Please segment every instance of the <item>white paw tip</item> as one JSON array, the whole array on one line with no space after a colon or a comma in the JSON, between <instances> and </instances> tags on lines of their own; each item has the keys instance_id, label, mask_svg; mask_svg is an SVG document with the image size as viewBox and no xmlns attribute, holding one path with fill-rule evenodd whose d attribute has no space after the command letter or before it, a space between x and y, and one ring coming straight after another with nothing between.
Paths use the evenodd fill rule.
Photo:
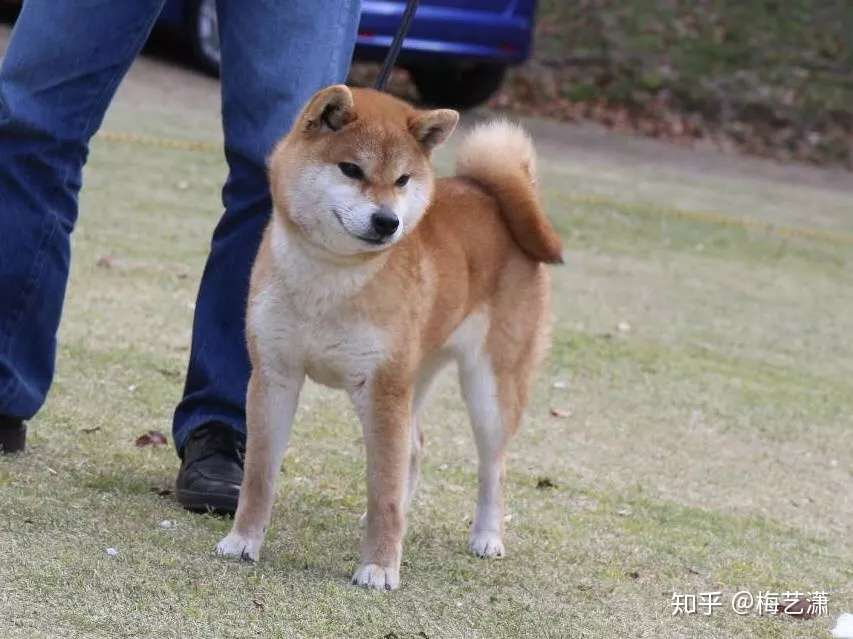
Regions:
<instances>
[{"instance_id":1,"label":"white paw tip","mask_svg":"<svg viewBox=\"0 0 853 639\"><path fill-rule=\"evenodd\" d=\"M468 546L471 553L481 558L501 558L505 556L505 549L503 543L499 534L492 532L480 532L476 533L472 533L470 537Z\"/></svg>"},{"instance_id":2,"label":"white paw tip","mask_svg":"<svg viewBox=\"0 0 853 639\"><path fill-rule=\"evenodd\" d=\"M840 639L844 639L853 638L853 614L849 613L842 613L837 620L836 625L831 632L833 637Z\"/></svg>"},{"instance_id":3,"label":"white paw tip","mask_svg":"<svg viewBox=\"0 0 853 639\"><path fill-rule=\"evenodd\" d=\"M252 562L256 562L259 557L260 543L245 538L239 535L229 534L218 543L216 547L216 554L222 556L237 557L244 561Z\"/></svg>"},{"instance_id":4,"label":"white paw tip","mask_svg":"<svg viewBox=\"0 0 853 639\"><path fill-rule=\"evenodd\" d=\"M352 578L352 584L371 589L382 591L389 591L396 590L399 586L399 570L391 567L385 567L375 564L366 564L359 567L354 574Z\"/></svg>"}]
</instances>

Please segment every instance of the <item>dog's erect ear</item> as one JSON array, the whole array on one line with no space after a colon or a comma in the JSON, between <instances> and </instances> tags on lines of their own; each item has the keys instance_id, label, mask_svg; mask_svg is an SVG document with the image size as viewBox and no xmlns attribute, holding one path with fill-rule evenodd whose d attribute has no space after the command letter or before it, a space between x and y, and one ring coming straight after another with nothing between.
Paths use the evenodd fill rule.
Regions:
<instances>
[{"instance_id":1,"label":"dog's erect ear","mask_svg":"<svg viewBox=\"0 0 853 639\"><path fill-rule=\"evenodd\" d=\"M438 109L429 111L421 111L411 118L409 124L409 129L412 134L424 148L428 152L445 141L453 132L459 120L459 112L449 109Z\"/></svg>"},{"instance_id":2,"label":"dog's erect ear","mask_svg":"<svg viewBox=\"0 0 853 639\"><path fill-rule=\"evenodd\" d=\"M303 130L315 132L323 130L335 132L356 118L353 108L353 98L351 90L346 85L332 85L316 93L303 110L300 119Z\"/></svg>"}]
</instances>

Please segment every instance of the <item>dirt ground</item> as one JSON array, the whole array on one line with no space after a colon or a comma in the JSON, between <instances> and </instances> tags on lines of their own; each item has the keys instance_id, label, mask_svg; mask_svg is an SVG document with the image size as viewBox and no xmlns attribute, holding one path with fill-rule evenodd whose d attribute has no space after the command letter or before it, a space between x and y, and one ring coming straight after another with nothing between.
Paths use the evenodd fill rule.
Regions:
<instances>
[{"instance_id":1,"label":"dirt ground","mask_svg":"<svg viewBox=\"0 0 853 639\"><path fill-rule=\"evenodd\" d=\"M382 596L353 589L346 579L357 558L358 517L364 506L362 445L352 412L339 394L309 384L301 407L264 556L254 567L218 559L211 550L229 522L183 512L169 495L178 461L170 447L135 449L134 437L150 428L167 432L186 362L194 297L212 229L220 213L219 192L226 169L221 154L95 139L85 178L55 386L45 409L32 423L32 449L25 455L0 461L0 636L17 637L503 637L805 638L825 637L838 614L853 610L853 320L853 174L788 165L608 133L596 127L527 120L539 148L543 199L565 241L567 265L553 270L555 324L550 355L508 464L508 557L499 562L476 561L463 551L475 486L474 450L453 375L445 374L426 417L427 456L407 538L401 591ZM220 143L218 83L168 60L144 56L134 65L103 125L110 132ZM739 591L829 593L827 614L806 621L731 610L730 599ZM673 616L672 595L721 591L723 606L711 615ZM440 173L450 171L453 143L435 157ZM466 115L464 124L493 114L481 111ZM0 53L9 31L0 26Z\"/></svg>"}]
</instances>

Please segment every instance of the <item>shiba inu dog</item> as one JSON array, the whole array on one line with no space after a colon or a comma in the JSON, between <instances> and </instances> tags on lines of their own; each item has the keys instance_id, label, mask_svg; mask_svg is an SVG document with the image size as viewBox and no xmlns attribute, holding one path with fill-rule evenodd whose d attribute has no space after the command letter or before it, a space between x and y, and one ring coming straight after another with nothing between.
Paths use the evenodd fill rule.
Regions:
<instances>
[{"instance_id":1,"label":"shiba inu dog","mask_svg":"<svg viewBox=\"0 0 853 639\"><path fill-rule=\"evenodd\" d=\"M505 449L520 423L533 371L548 339L549 279L544 263L561 262L561 241L537 202L534 149L527 135L516 126L501 121L476 127L459 145L456 177L435 180L429 153L448 138L459 121L453 110L418 110L384 93L335 85L316 93L271 156L269 171L274 210L253 269L247 317L248 346L253 368L247 396L248 437L244 479L233 529L217 546L218 553L256 561L270 520L276 483L305 376L349 394L362 425L367 459L367 514L361 561L352 583L385 591L398 588L406 513L415 489L423 443L418 417L432 380L443 364L456 361L479 455L479 496L468 542L471 553L484 558L504 555L502 478Z\"/></svg>"}]
</instances>

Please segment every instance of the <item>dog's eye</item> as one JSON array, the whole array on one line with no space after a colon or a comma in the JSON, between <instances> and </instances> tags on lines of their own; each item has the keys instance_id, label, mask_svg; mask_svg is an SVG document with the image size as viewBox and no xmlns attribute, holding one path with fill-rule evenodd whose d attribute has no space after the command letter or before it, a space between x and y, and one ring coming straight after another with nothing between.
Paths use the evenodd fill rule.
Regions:
<instances>
[{"instance_id":1,"label":"dog's eye","mask_svg":"<svg viewBox=\"0 0 853 639\"><path fill-rule=\"evenodd\" d=\"M342 162L338 164L339 168L344 175L352 179L363 180L365 176L361 168L357 165L353 163L346 162Z\"/></svg>"},{"instance_id":2,"label":"dog's eye","mask_svg":"<svg viewBox=\"0 0 853 639\"><path fill-rule=\"evenodd\" d=\"M399 187L401 187L405 186L408 182L410 178L411 177L407 174L403 174L395 181L395 185Z\"/></svg>"}]
</instances>

